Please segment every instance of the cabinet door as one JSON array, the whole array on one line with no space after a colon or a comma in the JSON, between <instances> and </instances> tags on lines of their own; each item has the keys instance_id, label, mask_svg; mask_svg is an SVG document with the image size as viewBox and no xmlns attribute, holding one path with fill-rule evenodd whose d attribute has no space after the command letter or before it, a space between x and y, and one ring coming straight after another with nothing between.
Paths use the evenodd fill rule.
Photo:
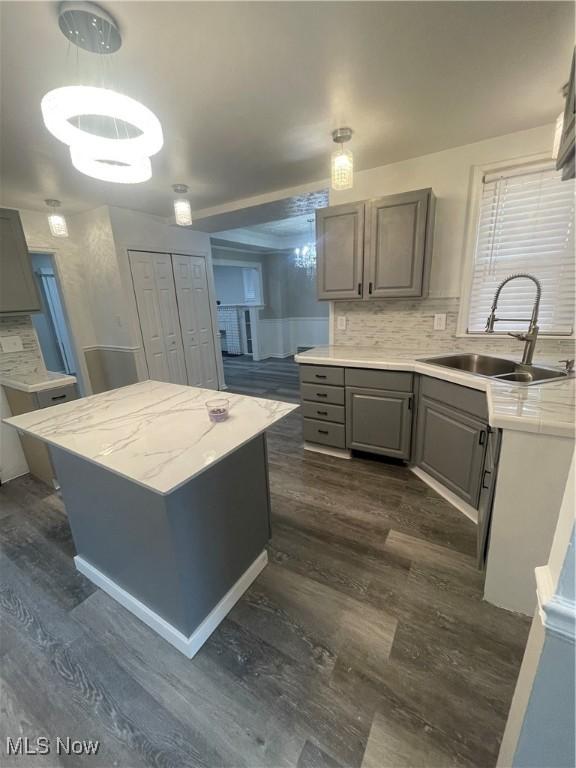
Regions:
<instances>
[{"instance_id":1,"label":"cabinet door","mask_svg":"<svg viewBox=\"0 0 576 768\"><path fill-rule=\"evenodd\" d=\"M563 122L562 134L556 162L556 166L558 170L562 170L562 179L566 180L574 178L576 173L575 169L576 103L575 60L576 53L574 54L572 60L570 76L566 89L566 98Z\"/></svg>"},{"instance_id":2,"label":"cabinet door","mask_svg":"<svg viewBox=\"0 0 576 768\"><path fill-rule=\"evenodd\" d=\"M317 294L319 299L357 299L362 297L363 254L364 232L364 203L355 203L316 210L317 285Z\"/></svg>"},{"instance_id":3,"label":"cabinet door","mask_svg":"<svg viewBox=\"0 0 576 768\"><path fill-rule=\"evenodd\" d=\"M37 288L34 279L27 246L18 211L9 209L0 209L0 270L2 279L0 281L0 312L8 313L29 312L41 311L41 304Z\"/></svg>"},{"instance_id":4,"label":"cabinet door","mask_svg":"<svg viewBox=\"0 0 576 768\"><path fill-rule=\"evenodd\" d=\"M416 462L418 466L474 507L478 505L487 434L487 428L485 424L459 411L422 395L419 402L418 417Z\"/></svg>"},{"instance_id":5,"label":"cabinet door","mask_svg":"<svg viewBox=\"0 0 576 768\"><path fill-rule=\"evenodd\" d=\"M501 434L499 430L490 430L488 434L486 451L482 476L478 508L477 543L477 564L479 569L483 569L486 561L488 549L492 511L496 481L496 476L500 450Z\"/></svg>"},{"instance_id":6,"label":"cabinet door","mask_svg":"<svg viewBox=\"0 0 576 768\"><path fill-rule=\"evenodd\" d=\"M410 451L412 412L412 393L396 392L350 387L346 387L346 447L408 460Z\"/></svg>"},{"instance_id":7,"label":"cabinet door","mask_svg":"<svg viewBox=\"0 0 576 768\"><path fill-rule=\"evenodd\" d=\"M421 296L428 290L425 269L429 267L427 252L431 244L427 242L427 221L431 190L426 189L387 197L371 201L367 205L367 210L364 275L364 283L368 298L407 297Z\"/></svg>"}]
</instances>

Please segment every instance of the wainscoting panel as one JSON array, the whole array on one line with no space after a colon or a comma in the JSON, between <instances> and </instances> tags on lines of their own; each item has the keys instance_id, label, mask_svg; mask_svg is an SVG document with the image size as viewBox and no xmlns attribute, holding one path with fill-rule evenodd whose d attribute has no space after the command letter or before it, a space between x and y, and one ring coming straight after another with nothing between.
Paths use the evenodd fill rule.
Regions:
<instances>
[{"instance_id":1,"label":"wainscoting panel","mask_svg":"<svg viewBox=\"0 0 576 768\"><path fill-rule=\"evenodd\" d=\"M138 376L135 355L139 348L94 346L89 348L84 348L85 360L94 394L135 383L139 380Z\"/></svg>"},{"instance_id":2,"label":"wainscoting panel","mask_svg":"<svg viewBox=\"0 0 576 768\"><path fill-rule=\"evenodd\" d=\"M262 319L258 320L259 359L264 359L268 357L287 357L296 353L298 348L302 346L316 346L328 344L328 332L329 322L327 317L314 317L310 318L292 318Z\"/></svg>"}]
</instances>

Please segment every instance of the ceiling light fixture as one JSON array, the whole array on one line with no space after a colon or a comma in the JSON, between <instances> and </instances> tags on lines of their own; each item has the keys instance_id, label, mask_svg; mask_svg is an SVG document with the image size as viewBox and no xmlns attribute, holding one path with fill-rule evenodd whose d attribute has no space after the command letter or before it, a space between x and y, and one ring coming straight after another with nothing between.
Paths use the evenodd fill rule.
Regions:
<instances>
[{"instance_id":1,"label":"ceiling light fixture","mask_svg":"<svg viewBox=\"0 0 576 768\"><path fill-rule=\"evenodd\" d=\"M153 112L135 99L108 88L80 85L57 88L45 94L40 105L45 125L52 135L69 146L73 166L82 173L101 180L119 183L138 183L148 180L153 175L149 158L162 148L164 140L160 122ZM81 2L63 2L59 11L59 23L63 34L80 48L102 55L113 53L121 47L121 37L117 25L111 16L94 4ZM95 125L103 131L85 130L87 123L92 129Z\"/></svg>"},{"instance_id":2,"label":"ceiling light fixture","mask_svg":"<svg viewBox=\"0 0 576 768\"><path fill-rule=\"evenodd\" d=\"M190 201L186 198L180 197L174 200L174 212L176 224L180 226L192 226L192 214ZM172 188L175 193L179 195L183 195L188 193L188 186L183 184L175 184Z\"/></svg>"},{"instance_id":3,"label":"ceiling light fixture","mask_svg":"<svg viewBox=\"0 0 576 768\"><path fill-rule=\"evenodd\" d=\"M68 231L66 219L63 215L55 212L55 209L59 208L61 204L59 200L53 199L46 199L45 204L54 210L47 217L49 226L52 236L60 238L64 238L68 237Z\"/></svg>"},{"instance_id":4,"label":"ceiling light fixture","mask_svg":"<svg viewBox=\"0 0 576 768\"><path fill-rule=\"evenodd\" d=\"M351 151L343 148L344 143L350 141L353 132L350 128L344 127L334 130L332 136L334 142L340 145L340 148L332 153L331 158L331 181L332 189L339 191L352 188L353 184L353 156Z\"/></svg>"},{"instance_id":5,"label":"ceiling light fixture","mask_svg":"<svg viewBox=\"0 0 576 768\"><path fill-rule=\"evenodd\" d=\"M93 178L103 181L128 184L145 182L151 178L152 174L151 162L148 157L131 157L127 154L123 160L117 160L106 157L94 157L91 153L73 146L69 148L72 164L78 171Z\"/></svg>"}]
</instances>

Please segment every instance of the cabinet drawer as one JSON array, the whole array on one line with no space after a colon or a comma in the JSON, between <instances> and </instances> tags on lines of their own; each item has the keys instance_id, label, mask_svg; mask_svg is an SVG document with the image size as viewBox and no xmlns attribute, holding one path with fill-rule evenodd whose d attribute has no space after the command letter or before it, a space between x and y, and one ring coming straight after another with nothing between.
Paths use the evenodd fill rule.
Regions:
<instances>
[{"instance_id":1,"label":"cabinet drawer","mask_svg":"<svg viewBox=\"0 0 576 768\"><path fill-rule=\"evenodd\" d=\"M484 421L487 421L488 415L486 393L481 391L431 377L426 376L421 379L421 392L422 396L428 397L470 414Z\"/></svg>"},{"instance_id":2,"label":"cabinet drawer","mask_svg":"<svg viewBox=\"0 0 576 768\"><path fill-rule=\"evenodd\" d=\"M76 386L72 384L52 389L36 392L39 409L40 408L45 408L65 402L77 399L78 397Z\"/></svg>"},{"instance_id":3,"label":"cabinet drawer","mask_svg":"<svg viewBox=\"0 0 576 768\"><path fill-rule=\"evenodd\" d=\"M308 402L302 402L302 413L304 418L313 419L318 419L343 424L345 423L345 409L343 406Z\"/></svg>"},{"instance_id":4,"label":"cabinet drawer","mask_svg":"<svg viewBox=\"0 0 576 768\"><path fill-rule=\"evenodd\" d=\"M374 389L381 389L389 391L412 392L413 386L413 374L406 372L348 368L345 373L345 380L346 386L363 387Z\"/></svg>"},{"instance_id":5,"label":"cabinet drawer","mask_svg":"<svg viewBox=\"0 0 576 768\"><path fill-rule=\"evenodd\" d=\"M310 442L316 443L337 448L345 448L345 429L344 425L326 422L305 418L304 421L303 432L304 440Z\"/></svg>"},{"instance_id":6,"label":"cabinet drawer","mask_svg":"<svg viewBox=\"0 0 576 768\"><path fill-rule=\"evenodd\" d=\"M344 405L344 387L320 385L308 383L301 384L301 395L303 400L308 401L327 403L338 405Z\"/></svg>"},{"instance_id":7,"label":"cabinet drawer","mask_svg":"<svg viewBox=\"0 0 576 768\"><path fill-rule=\"evenodd\" d=\"M329 385L344 386L344 368L326 366L300 365L300 382L320 383Z\"/></svg>"}]
</instances>

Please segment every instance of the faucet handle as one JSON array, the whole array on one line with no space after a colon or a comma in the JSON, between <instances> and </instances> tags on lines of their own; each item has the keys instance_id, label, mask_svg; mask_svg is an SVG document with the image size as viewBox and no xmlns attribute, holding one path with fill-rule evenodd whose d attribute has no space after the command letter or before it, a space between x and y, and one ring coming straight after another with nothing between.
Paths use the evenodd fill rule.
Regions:
<instances>
[{"instance_id":1,"label":"faucet handle","mask_svg":"<svg viewBox=\"0 0 576 768\"><path fill-rule=\"evenodd\" d=\"M520 332L508 332L507 336L508 335L522 341L526 341L527 337L526 333Z\"/></svg>"},{"instance_id":2,"label":"faucet handle","mask_svg":"<svg viewBox=\"0 0 576 768\"><path fill-rule=\"evenodd\" d=\"M566 374L567 373L568 374L574 371L575 359L563 359L558 362L565 363Z\"/></svg>"}]
</instances>

